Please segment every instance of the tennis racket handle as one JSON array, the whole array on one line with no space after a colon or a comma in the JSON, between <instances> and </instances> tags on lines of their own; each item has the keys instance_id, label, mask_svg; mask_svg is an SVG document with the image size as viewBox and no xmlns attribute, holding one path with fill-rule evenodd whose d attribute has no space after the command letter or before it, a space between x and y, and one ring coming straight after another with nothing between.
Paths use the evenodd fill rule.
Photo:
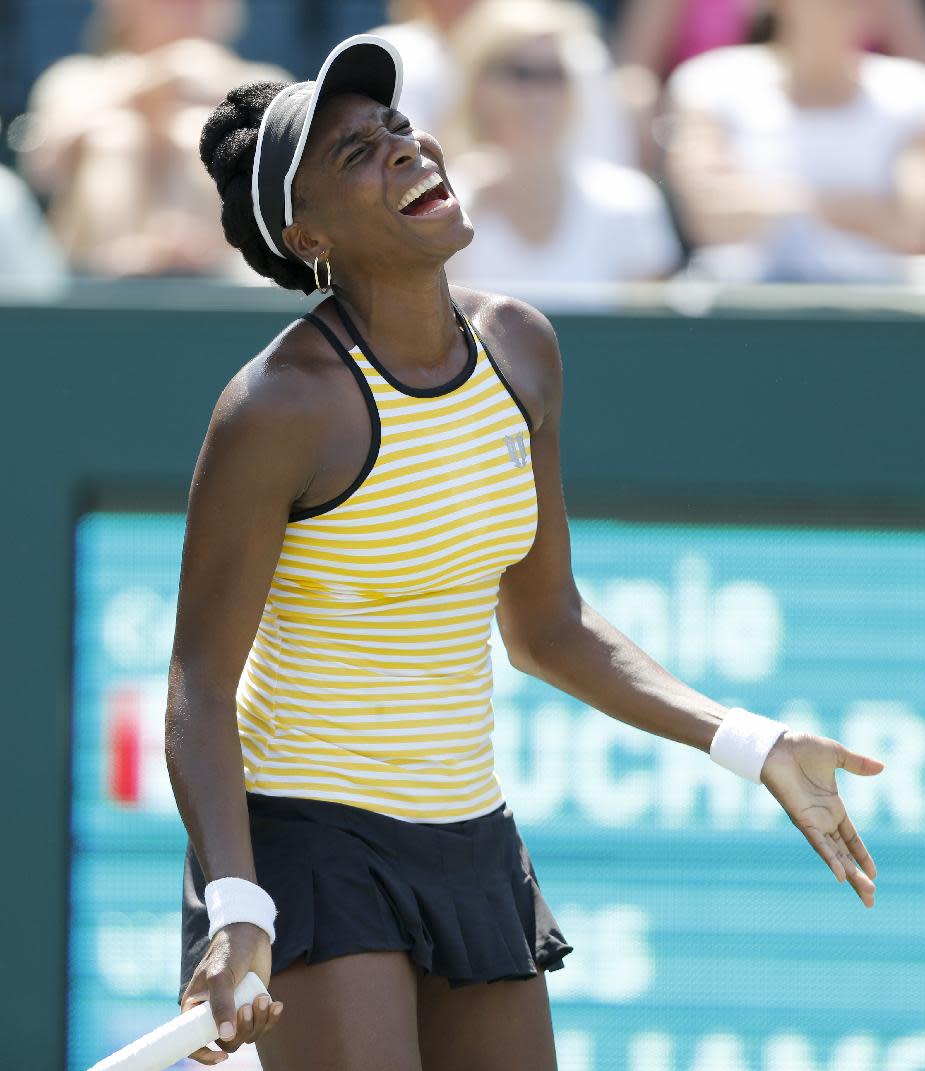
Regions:
<instances>
[{"instance_id":1,"label":"tennis racket handle","mask_svg":"<svg viewBox=\"0 0 925 1071\"><path fill-rule=\"evenodd\" d=\"M93 1066L89 1071L164 1071L177 1061L218 1038L218 1028L212 1016L209 1002L204 1002L178 1016ZM251 971L235 989L234 997L236 1009L267 992L259 978Z\"/></svg>"}]
</instances>

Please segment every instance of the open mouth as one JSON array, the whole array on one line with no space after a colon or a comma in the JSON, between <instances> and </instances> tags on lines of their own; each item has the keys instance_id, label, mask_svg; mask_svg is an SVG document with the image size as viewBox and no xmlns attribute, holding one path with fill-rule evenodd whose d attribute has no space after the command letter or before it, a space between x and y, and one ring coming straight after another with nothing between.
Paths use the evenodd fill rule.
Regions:
<instances>
[{"instance_id":1,"label":"open mouth","mask_svg":"<svg viewBox=\"0 0 925 1071\"><path fill-rule=\"evenodd\" d=\"M418 216L425 215L441 206L449 199L450 195L439 175L435 171L426 179L405 194L399 207L399 211L403 214L411 216Z\"/></svg>"}]
</instances>

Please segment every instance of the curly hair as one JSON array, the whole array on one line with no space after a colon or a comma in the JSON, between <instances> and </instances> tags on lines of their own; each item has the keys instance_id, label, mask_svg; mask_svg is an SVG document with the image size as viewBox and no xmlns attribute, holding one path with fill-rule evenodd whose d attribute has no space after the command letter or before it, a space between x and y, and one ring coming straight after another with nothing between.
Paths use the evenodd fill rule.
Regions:
<instances>
[{"instance_id":1,"label":"curly hair","mask_svg":"<svg viewBox=\"0 0 925 1071\"><path fill-rule=\"evenodd\" d=\"M217 106L204 124L199 145L200 158L216 184L222 203L221 221L228 244L240 250L250 268L285 288L311 294L316 290L313 272L308 266L278 256L270 250L260 232L254 215L251 192L251 178L258 131L264 112L272 100L284 87L284 83L258 81L239 86L231 90Z\"/></svg>"}]
</instances>

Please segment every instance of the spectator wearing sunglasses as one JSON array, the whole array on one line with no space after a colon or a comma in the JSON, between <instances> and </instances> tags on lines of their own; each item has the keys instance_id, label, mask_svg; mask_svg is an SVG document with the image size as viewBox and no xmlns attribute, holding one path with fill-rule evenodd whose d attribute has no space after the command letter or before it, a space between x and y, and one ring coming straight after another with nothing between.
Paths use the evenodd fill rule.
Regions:
<instances>
[{"instance_id":1,"label":"spectator wearing sunglasses","mask_svg":"<svg viewBox=\"0 0 925 1071\"><path fill-rule=\"evenodd\" d=\"M600 287L628 280L645 280L664 276L677 264L679 248L662 195L645 174L575 150L570 142L579 108L572 57L595 26L584 6L551 0L514 0L505 4L483 3L461 22L453 39L463 80L460 109L449 139L450 148L465 147L450 167L453 180L475 228L475 239L448 264L452 280L480 279L482 285L551 307L568 307L601 299Z\"/></svg>"},{"instance_id":2,"label":"spectator wearing sunglasses","mask_svg":"<svg viewBox=\"0 0 925 1071\"><path fill-rule=\"evenodd\" d=\"M479 0L393 0L389 5L390 23L371 31L389 41L397 48L404 60L403 109L414 125L443 139L457 106L464 74L458 69L457 51L452 42L468 14L480 6ZM630 116L615 83L617 76L609 52L591 17L587 17L571 39L572 54L570 60L578 101L575 117L569 131L570 147L577 152L590 152L619 164L637 164L637 136ZM485 7L503 8L509 6L508 0L483 0Z\"/></svg>"}]
</instances>

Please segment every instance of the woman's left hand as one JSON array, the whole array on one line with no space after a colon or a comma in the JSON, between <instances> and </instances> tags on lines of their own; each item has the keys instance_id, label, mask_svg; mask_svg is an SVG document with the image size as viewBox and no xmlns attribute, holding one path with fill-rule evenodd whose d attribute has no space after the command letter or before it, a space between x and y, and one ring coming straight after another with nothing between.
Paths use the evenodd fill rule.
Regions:
<instances>
[{"instance_id":1,"label":"woman's left hand","mask_svg":"<svg viewBox=\"0 0 925 1071\"><path fill-rule=\"evenodd\" d=\"M847 813L837 790L835 769L842 768L853 774L868 776L880 773L885 768L882 761L850 751L836 740L807 733L787 731L777 741L767 757L761 772L761 780L782 806L794 824L828 865L840 883L847 879L867 908L874 905L876 866Z\"/></svg>"}]
</instances>

